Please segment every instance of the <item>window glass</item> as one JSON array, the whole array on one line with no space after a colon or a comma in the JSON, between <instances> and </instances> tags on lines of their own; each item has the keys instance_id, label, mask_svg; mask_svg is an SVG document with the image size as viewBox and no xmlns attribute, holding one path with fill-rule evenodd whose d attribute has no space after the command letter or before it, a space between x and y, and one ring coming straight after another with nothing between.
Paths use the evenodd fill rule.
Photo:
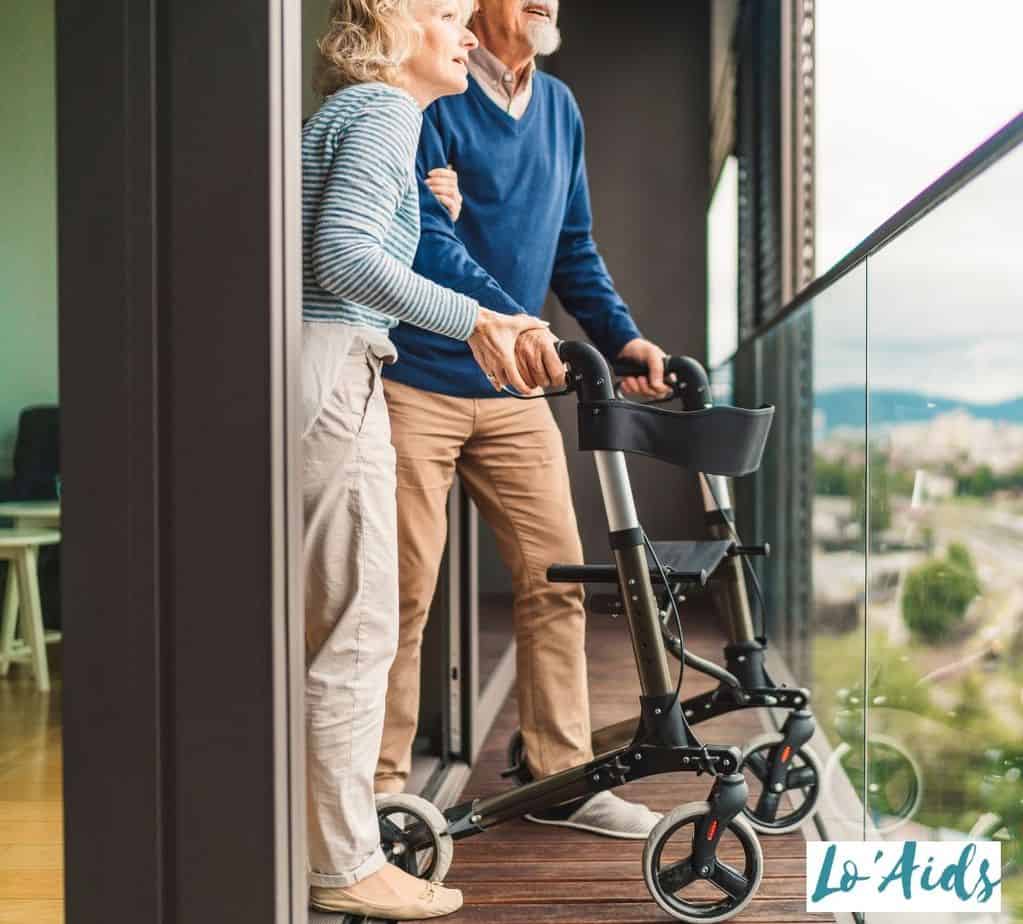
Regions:
<instances>
[{"instance_id":1,"label":"window glass","mask_svg":"<svg viewBox=\"0 0 1023 924\"><path fill-rule=\"evenodd\" d=\"M976 0L967 7L952 0L859 0L818 0L815 6L816 38L816 174L817 274L821 274L918 193L1023 109L1023 60L1018 45L1023 26L1023 5L1011 0Z\"/></svg>"},{"instance_id":2,"label":"window glass","mask_svg":"<svg viewBox=\"0 0 1023 924\"><path fill-rule=\"evenodd\" d=\"M710 368L718 366L735 352L738 342L738 174L736 157L732 156L726 160L713 195L707 219L708 245L708 357Z\"/></svg>"}]
</instances>

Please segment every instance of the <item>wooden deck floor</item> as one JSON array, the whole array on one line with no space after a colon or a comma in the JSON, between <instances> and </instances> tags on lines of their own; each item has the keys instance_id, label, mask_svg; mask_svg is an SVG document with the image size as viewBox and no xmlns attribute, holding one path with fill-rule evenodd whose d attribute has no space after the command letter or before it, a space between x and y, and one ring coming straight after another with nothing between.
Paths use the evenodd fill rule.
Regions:
<instances>
[{"instance_id":1,"label":"wooden deck floor","mask_svg":"<svg viewBox=\"0 0 1023 924\"><path fill-rule=\"evenodd\" d=\"M446 919L455 924L588 924L666 921L671 919L652 901L641 876L642 842L616 840L515 820L458 843L447 884L463 889L466 904L458 914ZM639 689L627 628L622 621L591 617L588 641L591 705L595 726L608 724L636 715ZM803 834L760 838L765 856L765 876L755 900L734 920L774 924L834 920L832 916L805 913L805 851ZM502 709L463 795L467 798L493 794L509 787L500 777L507 741L517 724L517 706L513 695ZM623 797L643 802L657 811L667 811L684 802L705 800L710 787L709 777L676 773L647 779L616 790ZM740 744L764 730L758 712L748 709L704 723L697 729L707 743ZM713 630L690 625L686 640L696 653L721 661L721 639ZM685 694L690 695L713 685L693 670L686 675Z\"/></svg>"},{"instance_id":2,"label":"wooden deck floor","mask_svg":"<svg viewBox=\"0 0 1023 924\"><path fill-rule=\"evenodd\" d=\"M589 924L670 921L650 899L641 877L642 842L624 842L516 821L458 843L448 883L463 888L467 905L449 921L465 924ZM55 691L46 697L35 692L27 672L16 666L0 686L0 922L7 924L59 924L63 919L59 652L55 652ZM626 628L622 622L593 618L588 643L592 695L591 706L596 724L606 724L632 716L639 692ZM801 834L761 839L765 855L765 878L752 904L734 920L770 924L833 919L827 915L809 915L804 912L804 848ZM502 708L464 795L489 795L509 786L498 774L504 766L504 747L517 722L514 696ZM680 774L641 781L617 791L663 812L683 802L702 800L709 790L708 778ZM698 727L707 743L740 743L763 730L757 712L750 711L722 717ZM710 631L691 625L686 640L699 655L719 657L720 640ZM687 696L710 684L692 671L684 683Z\"/></svg>"}]
</instances>

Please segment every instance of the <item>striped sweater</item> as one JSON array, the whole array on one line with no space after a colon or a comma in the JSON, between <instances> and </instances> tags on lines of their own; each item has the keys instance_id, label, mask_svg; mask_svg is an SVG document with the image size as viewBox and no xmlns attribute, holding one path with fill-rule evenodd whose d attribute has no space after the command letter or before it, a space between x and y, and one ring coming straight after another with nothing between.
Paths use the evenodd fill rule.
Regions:
<instances>
[{"instance_id":1,"label":"striped sweater","mask_svg":"<svg viewBox=\"0 0 1023 924\"><path fill-rule=\"evenodd\" d=\"M476 321L478 304L474 299L445 288L413 272L410 268L418 246L420 230L418 195L414 166L423 114L410 94L382 83L366 83L345 88L330 96L303 128L302 147L303 257L303 317L305 321L336 322L388 330L400 321L460 340L468 340Z\"/></svg>"}]
</instances>

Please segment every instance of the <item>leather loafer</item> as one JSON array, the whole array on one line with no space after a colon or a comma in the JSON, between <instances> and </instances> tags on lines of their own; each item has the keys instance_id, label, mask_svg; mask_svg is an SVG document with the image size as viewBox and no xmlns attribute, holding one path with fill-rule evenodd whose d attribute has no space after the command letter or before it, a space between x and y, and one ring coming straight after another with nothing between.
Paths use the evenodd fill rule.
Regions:
<instances>
[{"instance_id":1,"label":"leather loafer","mask_svg":"<svg viewBox=\"0 0 1023 924\"><path fill-rule=\"evenodd\" d=\"M423 891L414 901L401 904L381 904L358 898L342 888L319 887L313 886L310 890L310 907L317 911L353 914L393 921L412 921L443 916L458 910L462 906L463 898L460 890L445 887L433 882L425 882Z\"/></svg>"}]
</instances>

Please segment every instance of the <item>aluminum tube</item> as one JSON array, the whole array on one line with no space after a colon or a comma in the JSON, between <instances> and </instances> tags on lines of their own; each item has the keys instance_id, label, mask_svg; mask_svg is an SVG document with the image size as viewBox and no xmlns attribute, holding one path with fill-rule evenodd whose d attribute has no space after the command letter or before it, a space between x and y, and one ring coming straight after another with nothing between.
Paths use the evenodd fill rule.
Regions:
<instances>
[{"instance_id":1,"label":"aluminum tube","mask_svg":"<svg viewBox=\"0 0 1023 924\"><path fill-rule=\"evenodd\" d=\"M637 528L639 524L623 451L596 451L594 453L599 480L610 531L615 532L622 530Z\"/></svg>"}]
</instances>

